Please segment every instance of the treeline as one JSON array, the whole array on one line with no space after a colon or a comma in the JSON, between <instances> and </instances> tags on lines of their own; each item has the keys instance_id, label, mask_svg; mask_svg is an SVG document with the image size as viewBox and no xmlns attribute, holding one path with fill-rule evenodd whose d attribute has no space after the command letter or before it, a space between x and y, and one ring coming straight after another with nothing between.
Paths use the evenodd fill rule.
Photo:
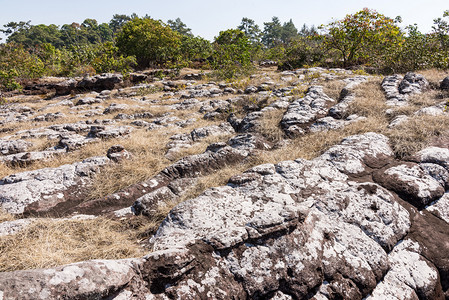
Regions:
<instances>
[{"instance_id":1,"label":"treeline","mask_svg":"<svg viewBox=\"0 0 449 300\"><path fill-rule=\"evenodd\" d=\"M192 34L191 29L179 19L163 22L147 16L127 15L116 15L107 23L99 23L93 19L87 19L83 22L61 25L32 25L28 22L10 22L1 30L7 37L6 43L0 45L0 89L9 90L20 88L20 81L43 76L79 76L107 72L118 72L127 73L135 69L198 67L216 70L215 74L222 78L231 78L250 73L256 63L267 60L276 62L281 69L290 69L311 66L340 67L362 67L377 72L388 73L430 68L449 68L449 11L444 12L443 16L434 20L434 25L431 33L421 33L416 25L410 25L403 29L399 27L401 20L399 16L393 19L369 9L364 9L343 19L318 27L304 25L298 30L292 20L283 23L275 16L261 28L251 19L243 18L239 27L220 32L213 42Z\"/></svg>"}]
</instances>

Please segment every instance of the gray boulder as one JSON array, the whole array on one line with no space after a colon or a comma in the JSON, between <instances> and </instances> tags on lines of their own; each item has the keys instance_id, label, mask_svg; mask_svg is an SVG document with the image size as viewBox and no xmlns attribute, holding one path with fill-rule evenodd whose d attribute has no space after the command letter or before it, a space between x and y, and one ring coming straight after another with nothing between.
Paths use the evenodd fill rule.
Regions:
<instances>
[{"instance_id":1,"label":"gray boulder","mask_svg":"<svg viewBox=\"0 0 449 300\"><path fill-rule=\"evenodd\" d=\"M291 103L283 117L281 122L281 126L288 136L294 136L303 134L305 129L315 120L326 115L329 108L335 101L324 94L322 86L311 86L307 92L306 96Z\"/></svg>"},{"instance_id":2,"label":"gray boulder","mask_svg":"<svg viewBox=\"0 0 449 300\"><path fill-rule=\"evenodd\" d=\"M13 214L18 214L26 212L32 212L41 213L46 211L52 209L60 203L72 201L75 203L81 201L87 190L88 185L92 182L92 175L98 172L102 166L109 162L108 157L92 157L81 162L65 165L55 168L48 168L18 173L5 177L0 180L0 201L2 209Z\"/></svg>"}]
</instances>

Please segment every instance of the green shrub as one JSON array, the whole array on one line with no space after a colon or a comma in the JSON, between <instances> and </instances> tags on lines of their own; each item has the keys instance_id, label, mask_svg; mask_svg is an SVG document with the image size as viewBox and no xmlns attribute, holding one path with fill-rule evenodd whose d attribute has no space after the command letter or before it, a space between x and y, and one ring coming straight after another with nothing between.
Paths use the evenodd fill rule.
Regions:
<instances>
[{"instance_id":1,"label":"green shrub","mask_svg":"<svg viewBox=\"0 0 449 300\"><path fill-rule=\"evenodd\" d=\"M254 68L251 59L251 44L248 38L242 31L235 29L228 29L230 30L222 31L213 43L212 67L215 71L215 75L219 77L228 79L235 78L246 75L252 72Z\"/></svg>"},{"instance_id":2,"label":"green shrub","mask_svg":"<svg viewBox=\"0 0 449 300\"><path fill-rule=\"evenodd\" d=\"M120 52L126 56L135 56L139 67L141 68L166 66L179 60L179 54L181 43L181 35L170 28L161 21L148 18L136 18L124 24L121 30L117 35L116 44Z\"/></svg>"},{"instance_id":3,"label":"green shrub","mask_svg":"<svg viewBox=\"0 0 449 300\"><path fill-rule=\"evenodd\" d=\"M285 70L286 69L291 69L300 68L306 66L316 66L320 65L324 62L325 56L325 50L323 47L322 42L318 38L312 37L305 37L296 39L289 44L285 50L284 58L281 61L279 65L279 69Z\"/></svg>"},{"instance_id":4,"label":"green shrub","mask_svg":"<svg viewBox=\"0 0 449 300\"><path fill-rule=\"evenodd\" d=\"M332 22L327 25L320 27L325 31L324 40L324 45L329 50L333 50L336 55L334 60L334 64L341 62L343 67L349 67L358 64L378 64L389 57L403 42L403 35L400 29L394 20L372 10L366 8L352 15L347 15L344 19Z\"/></svg>"}]
</instances>

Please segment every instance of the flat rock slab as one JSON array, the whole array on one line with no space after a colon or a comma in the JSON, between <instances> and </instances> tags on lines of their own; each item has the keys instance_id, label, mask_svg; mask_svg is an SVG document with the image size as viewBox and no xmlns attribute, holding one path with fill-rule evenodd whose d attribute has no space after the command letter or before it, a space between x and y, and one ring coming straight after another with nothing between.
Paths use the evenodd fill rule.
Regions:
<instances>
[{"instance_id":1,"label":"flat rock slab","mask_svg":"<svg viewBox=\"0 0 449 300\"><path fill-rule=\"evenodd\" d=\"M429 174L426 169L414 164L402 164L397 166L391 167L375 175L375 180L385 187L396 192L405 199L418 208L422 208L431 202L439 198L443 195L445 190L443 184Z\"/></svg>"},{"instance_id":2,"label":"flat rock slab","mask_svg":"<svg viewBox=\"0 0 449 300\"><path fill-rule=\"evenodd\" d=\"M100 167L108 163L109 159L106 157L93 157L83 161L68 165L64 165L57 168L46 168L33 171L29 171L8 176L0 180L0 201L2 209L13 214L19 214L27 211L42 212L53 208L60 203L71 201L82 202L82 196L86 193L87 187L91 182L91 176L99 171Z\"/></svg>"},{"instance_id":3,"label":"flat rock slab","mask_svg":"<svg viewBox=\"0 0 449 300\"><path fill-rule=\"evenodd\" d=\"M305 97L297 100L291 103L283 117L281 123L281 125L286 134L291 136L302 135L305 131L308 125L318 118L327 115L329 107L336 101L325 95L321 86L313 86L308 89Z\"/></svg>"},{"instance_id":4,"label":"flat rock slab","mask_svg":"<svg viewBox=\"0 0 449 300\"><path fill-rule=\"evenodd\" d=\"M17 153L26 152L28 148L32 146L32 143L20 139L16 140L8 140L0 139L0 153L3 155L15 154Z\"/></svg>"}]
</instances>

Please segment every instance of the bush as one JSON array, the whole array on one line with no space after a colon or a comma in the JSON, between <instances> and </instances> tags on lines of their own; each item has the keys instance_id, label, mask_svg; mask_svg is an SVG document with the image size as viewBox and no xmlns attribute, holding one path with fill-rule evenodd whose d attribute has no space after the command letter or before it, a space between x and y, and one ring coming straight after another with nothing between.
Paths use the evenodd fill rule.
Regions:
<instances>
[{"instance_id":1,"label":"bush","mask_svg":"<svg viewBox=\"0 0 449 300\"><path fill-rule=\"evenodd\" d=\"M349 67L358 64L366 64L379 65L393 53L403 42L403 34L393 19L387 17L373 10L364 9L352 15L347 15L344 19L332 22L320 28L325 30L324 40L324 44L328 50L333 50L336 55L334 63L338 65L341 60L343 67Z\"/></svg>"},{"instance_id":2,"label":"bush","mask_svg":"<svg viewBox=\"0 0 449 300\"><path fill-rule=\"evenodd\" d=\"M5 91L17 89L21 88L20 82L26 80L38 78L45 74L46 71L45 66L41 59L36 55L26 51L22 45L13 43L0 45L0 90Z\"/></svg>"},{"instance_id":3,"label":"bush","mask_svg":"<svg viewBox=\"0 0 449 300\"><path fill-rule=\"evenodd\" d=\"M176 62L179 58L181 42L181 35L170 28L161 21L148 18L136 18L124 24L121 30L117 35L116 44L120 52L126 56L135 56L139 67L141 68L154 67L161 67Z\"/></svg>"},{"instance_id":4,"label":"bush","mask_svg":"<svg viewBox=\"0 0 449 300\"><path fill-rule=\"evenodd\" d=\"M213 49L211 43L207 40L200 37L196 37L187 35L183 35L181 45L181 52L182 60L186 66L190 66L194 62L204 62L213 54Z\"/></svg>"},{"instance_id":5,"label":"bush","mask_svg":"<svg viewBox=\"0 0 449 300\"><path fill-rule=\"evenodd\" d=\"M215 73L218 77L230 79L249 74L254 68L251 59L251 44L248 38L242 31L234 29L230 29L225 31L220 32L219 36L215 40L213 46L214 49L212 57L212 67L215 71Z\"/></svg>"},{"instance_id":6,"label":"bush","mask_svg":"<svg viewBox=\"0 0 449 300\"><path fill-rule=\"evenodd\" d=\"M322 43L320 39L315 37L304 37L296 39L290 43L287 47L285 51L284 59L279 63L279 69L291 69L300 68L306 66L314 66L321 65L325 58L325 52Z\"/></svg>"}]
</instances>

